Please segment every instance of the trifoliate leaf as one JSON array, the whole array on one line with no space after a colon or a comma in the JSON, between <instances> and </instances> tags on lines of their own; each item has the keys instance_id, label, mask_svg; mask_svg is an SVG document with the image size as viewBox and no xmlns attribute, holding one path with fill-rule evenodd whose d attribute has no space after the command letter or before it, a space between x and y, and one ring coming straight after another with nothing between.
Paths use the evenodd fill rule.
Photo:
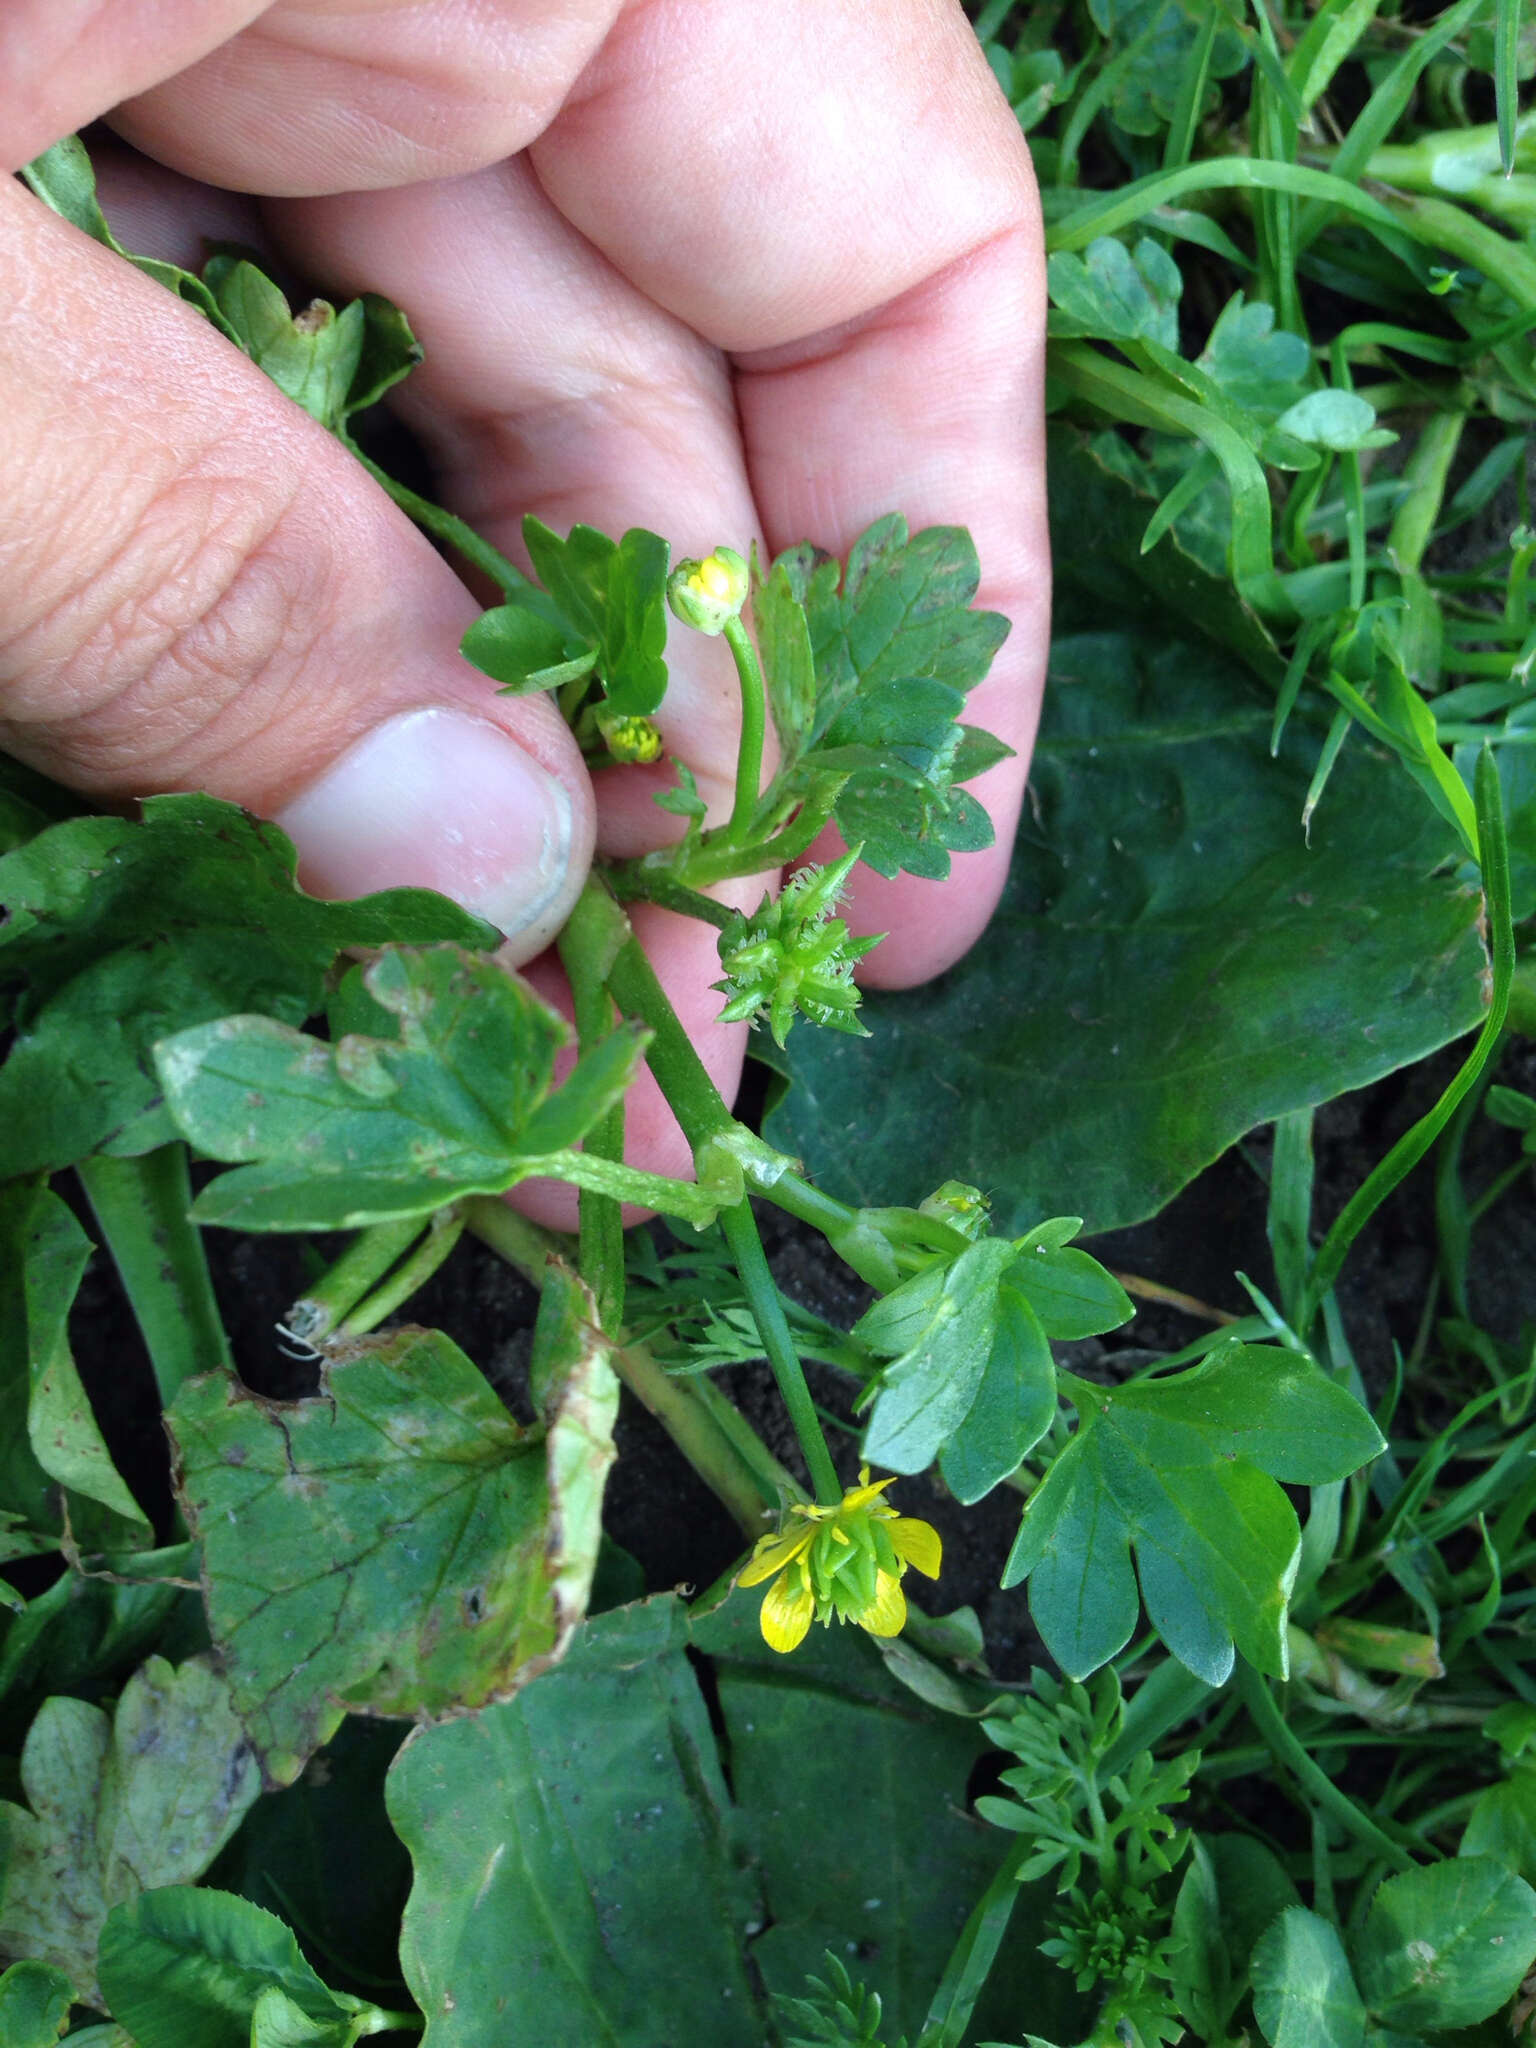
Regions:
<instances>
[{"instance_id":1,"label":"trifoliate leaf","mask_svg":"<svg viewBox=\"0 0 1536 2048\"><path fill-rule=\"evenodd\" d=\"M1048 259L1048 287L1051 300L1074 324L1074 331L1093 337L1129 339L1149 338L1176 352L1179 343L1178 308L1183 282L1178 265L1162 245L1147 237L1140 238L1133 253L1112 236L1093 240L1083 256L1061 251Z\"/></svg>"},{"instance_id":2,"label":"trifoliate leaf","mask_svg":"<svg viewBox=\"0 0 1536 2048\"><path fill-rule=\"evenodd\" d=\"M1536 1963L1536 1891L1494 1859L1477 1856L1462 1856L1403 1872L1380 1885L1353 1947L1360 1987L1373 2013L1395 2029L1438 2033L1470 2026L1494 2013L1513 1996Z\"/></svg>"},{"instance_id":3,"label":"trifoliate leaf","mask_svg":"<svg viewBox=\"0 0 1536 2048\"><path fill-rule=\"evenodd\" d=\"M1247 302L1241 290L1232 296L1216 321L1197 365L1233 402L1271 423L1298 399L1311 366L1311 351L1303 337L1275 327L1274 307L1262 301Z\"/></svg>"},{"instance_id":4,"label":"trifoliate leaf","mask_svg":"<svg viewBox=\"0 0 1536 2048\"><path fill-rule=\"evenodd\" d=\"M1376 411L1367 399L1351 391L1333 388L1311 392L1287 408L1275 423L1277 431L1310 446L1341 452L1355 451L1388 445L1398 437L1388 429L1375 427Z\"/></svg>"},{"instance_id":5,"label":"trifoliate leaf","mask_svg":"<svg viewBox=\"0 0 1536 2048\"><path fill-rule=\"evenodd\" d=\"M1002 1287L1018 1256L1007 1240L987 1239L917 1274L877 1302L855 1328L855 1338L893 1361L883 1372L863 1447L870 1462L900 1473L918 1473L932 1463L951 1440L960 1439L954 1464L964 1500L977 1499L1016 1465L1049 1424L1056 1399L1050 1351L1034 1313L1017 1290ZM999 1432L996 1457L985 1455L979 1433L983 1427ZM984 1413L968 1431L965 1424L979 1402Z\"/></svg>"},{"instance_id":6,"label":"trifoliate leaf","mask_svg":"<svg viewBox=\"0 0 1536 2048\"><path fill-rule=\"evenodd\" d=\"M266 1016L234 1016L168 1037L155 1048L156 1066L172 1116L193 1145L212 1158L242 1164L204 1189L193 1209L197 1220L257 1230L347 1228L430 1212L464 1194L501 1192L547 1167L547 1156L573 1146L627 1089L648 1037L639 1027L624 1026L579 1061L560 1090L552 1092L555 1056L570 1034L520 978L490 958L440 946L422 951L394 948L346 978L337 997L330 1044ZM351 1028L363 999L397 1020L395 1036L371 1035Z\"/></svg>"},{"instance_id":7,"label":"trifoliate leaf","mask_svg":"<svg viewBox=\"0 0 1536 2048\"><path fill-rule=\"evenodd\" d=\"M0 1177L60 1168L96 1150L138 1155L177 1135L163 1105L149 1050L165 1034L237 1011L257 1011L295 1025L320 1008L325 972L344 947L442 940L494 946L495 930L428 890L398 889L339 905L308 897L295 885L295 851L280 830L227 803L202 795L174 795L146 801L140 822L91 815L60 822L0 859L0 988L18 987L17 1037L0 1072Z\"/></svg>"},{"instance_id":8,"label":"trifoliate leaf","mask_svg":"<svg viewBox=\"0 0 1536 2048\"><path fill-rule=\"evenodd\" d=\"M357 1345L326 1365L318 1398L285 1404L263 1400L223 1373L185 1383L167 1418L177 1453L178 1496L205 1558L209 1624L240 1713L271 1783L289 1784L350 1711L407 1717L449 1713L505 1696L558 1657L582 1613L597 1551L602 1486L611 1458L617 1386L587 1306L586 1319L565 1317L541 1343L542 1422L525 1430L509 1415L475 1365L443 1335L408 1329Z\"/></svg>"},{"instance_id":9,"label":"trifoliate leaf","mask_svg":"<svg viewBox=\"0 0 1536 2048\"><path fill-rule=\"evenodd\" d=\"M1031 1498L1004 1573L1005 1586L1031 1576L1031 1612L1049 1649L1069 1675L1080 1678L1116 1653L1129 1638L1138 1614L1133 1549L1148 1617L1175 1655L1207 1683L1222 1684L1231 1671L1234 1646L1257 1668L1283 1677L1287 1668L1284 1622L1301 1543L1296 1513L1276 1480L1308 1485L1343 1478L1378 1453L1384 1441L1360 1403L1296 1354L1273 1347L1231 1344L1176 1377L1108 1389L1068 1378L1063 1384L1079 1413L1078 1429Z\"/></svg>"},{"instance_id":10,"label":"trifoliate leaf","mask_svg":"<svg viewBox=\"0 0 1536 2048\"><path fill-rule=\"evenodd\" d=\"M94 1970L98 1937L109 1908L157 1886L195 1881L230 1837L260 1790L255 1758L230 1705L228 1688L205 1659L195 1658L176 1668L154 1656L128 1681L111 1718L84 1700L56 1696L46 1702L31 1726L20 1763L25 1807L0 1803L0 1960L29 1955L64 1970L83 2002L101 2006Z\"/></svg>"},{"instance_id":11,"label":"trifoliate leaf","mask_svg":"<svg viewBox=\"0 0 1536 2048\"><path fill-rule=\"evenodd\" d=\"M1134 55L1117 73L1108 109L1116 123L1133 135L1155 135L1168 125L1173 116L1193 46L1201 32L1202 10L1172 0L1090 0L1089 10L1096 26L1109 40L1109 48L1099 60L1101 65L1134 49ZM1227 26L1218 27L1208 58L1208 75L1213 81L1229 77L1243 68L1247 56L1242 38Z\"/></svg>"},{"instance_id":12,"label":"trifoliate leaf","mask_svg":"<svg viewBox=\"0 0 1536 2048\"><path fill-rule=\"evenodd\" d=\"M1366 2038L1367 2010L1352 1976L1338 1931L1331 1922L1297 1904L1281 1914L1259 1939L1252 1956L1255 2017L1270 2048L1362 2048Z\"/></svg>"}]
</instances>

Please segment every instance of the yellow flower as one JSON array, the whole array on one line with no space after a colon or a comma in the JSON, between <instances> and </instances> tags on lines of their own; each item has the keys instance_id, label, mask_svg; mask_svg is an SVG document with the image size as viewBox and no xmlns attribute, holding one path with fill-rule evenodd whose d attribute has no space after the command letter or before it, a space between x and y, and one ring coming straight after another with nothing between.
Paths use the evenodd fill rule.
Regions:
<instances>
[{"instance_id":1,"label":"yellow flower","mask_svg":"<svg viewBox=\"0 0 1536 2048\"><path fill-rule=\"evenodd\" d=\"M773 1579L762 1601L761 1626L765 1641L778 1652L791 1652L804 1638L812 1622L852 1621L878 1637L899 1635L908 1615L900 1582L909 1565L936 1580L941 1566L941 1538L924 1520L899 1515L882 1496L893 1479L870 1483L868 1466L861 1468L859 1486L848 1490L837 1508L796 1504L790 1511L796 1521L779 1533L760 1539L738 1582L745 1587Z\"/></svg>"},{"instance_id":2,"label":"yellow flower","mask_svg":"<svg viewBox=\"0 0 1536 2048\"><path fill-rule=\"evenodd\" d=\"M598 728L610 753L617 762L647 764L656 760L662 751L661 733L653 720L643 716L617 716L599 711L597 719Z\"/></svg>"}]
</instances>

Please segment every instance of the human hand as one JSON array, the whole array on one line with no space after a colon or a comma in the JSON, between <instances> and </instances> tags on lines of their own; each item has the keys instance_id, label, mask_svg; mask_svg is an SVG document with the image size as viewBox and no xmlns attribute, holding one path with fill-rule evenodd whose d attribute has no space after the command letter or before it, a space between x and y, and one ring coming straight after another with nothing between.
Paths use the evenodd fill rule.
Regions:
<instances>
[{"instance_id":1,"label":"human hand","mask_svg":"<svg viewBox=\"0 0 1536 2048\"><path fill-rule=\"evenodd\" d=\"M1020 750L975 787L999 828L992 852L961 857L949 883L859 876L849 922L889 933L866 978L900 985L949 965L980 931L1001 887L1039 699L1047 582L1039 403L1043 326L1040 238L1025 148L959 11L946 0L695 6L556 0L200 5L106 0L86 42L49 0L11 0L0 30L0 127L14 166L105 109L129 142L182 176L261 195L261 231L329 290L380 289L405 307L427 351L400 404L438 462L446 501L512 554L522 516L662 531L680 554L810 538L838 552L879 513L971 527L983 567L982 602L1013 617L1014 634L966 714ZM532 960L567 913L595 843L616 854L658 843L669 822L649 799L671 774L624 768L589 779L546 700L497 698L455 651L475 601L341 448L189 311L7 185L0 199L0 359L12 488L0 521L0 736L14 753L107 800L196 785L278 817L298 842L310 886L342 894L409 880L445 888L508 929L513 959ZM662 734L710 797L728 796L736 738L735 691L721 645L678 632ZM644 907L635 919L684 1020L728 1095L741 1059L741 1029L711 1026L717 968L708 930ZM229 204L177 181L136 177L121 196L185 239ZM683 1169L682 1138L652 1095L632 1105L632 1156L659 1171Z\"/></svg>"}]
</instances>

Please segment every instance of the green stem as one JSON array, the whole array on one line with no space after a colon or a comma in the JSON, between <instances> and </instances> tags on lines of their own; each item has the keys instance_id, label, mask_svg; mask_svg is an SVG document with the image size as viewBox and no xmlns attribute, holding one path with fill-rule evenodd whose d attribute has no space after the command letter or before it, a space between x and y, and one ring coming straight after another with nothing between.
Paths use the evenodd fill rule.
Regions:
<instances>
[{"instance_id":1,"label":"green stem","mask_svg":"<svg viewBox=\"0 0 1536 2048\"><path fill-rule=\"evenodd\" d=\"M324 1339L360 1304L423 1233L421 1217L376 1224L361 1231L315 1285L308 1289L288 1312L288 1327L293 1336L307 1343Z\"/></svg>"},{"instance_id":2,"label":"green stem","mask_svg":"<svg viewBox=\"0 0 1536 2048\"><path fill-rule=\"evenodd\" d=\"M347 444L358 461L396 504L429 533L451 546L468 562L488 576L508 598L525 595L538 589L517 567L462 520L391 477L348 439Z\"/></svg>"},{"instance_id":3,"label":"green stem","mask_svg":"<svg viewBox=\"0 0 1536 2048\"><path fill-rule=\"evenodd\" d=\"M605 982L617 949L629 934L628 922L600 883L590 877L556 944L571 985L580 1053L587 1056L612 1032L617 1018ZM597 1304L600 1327L611 1335L619 1331L624 1314L625 1258L621 1202L594 1188L583 1188L579 1197L578 1267ZM593 1158L623 1163L626 1109L621 1098L587 1134L583 1150Z\"/></svg>"},{"instance_id":4,"label":"green stem","mask_svg":"<svg viewBox=\"0 0 1536 2048\"><path fill-rule=\"evenodd\" d=\"M211 1284L199 1228L188 1218L192 1201L186 1145L173 1143L136 1158L91 1157L80 1162L76 1170L118 1270L149 1353L162 1406L169 1406L181 1384L192 1376L232 1367L232 1359Z\"/></svg>"},{"instance_id":5,"label":"green stem","mask_svg":"<svg viewBox=\"0 0 1536 2048\"><path fill-rule=\"evenodd\" d=\"M612 1354L614 1366L628 1389L657 1420L750 1540L765 1532L764 1509L798 1493L798 1488L722 1394L709 1383L671 1377L645 1346L618 1344ZM498 1199L478 1196L464 1204L467 1228L535 1286L541 1288L550 1256L568 1258L574 1248L569 1238L540 1228Z\"/></svg>"},{"instance_id":6,"label":"green stem","mask_svg":"<svg viewBox=\"0 0 1536 2048\"><path fill-rule=\"evenodd\" d=\"M646 901L665 909L703 921L721 930L726 928L735 914L729 907L678 880L670 872L647 869L642 862L633 862L610 872L609 879L619 902Z\"/></svg>"},{"instance_id":7,"label":"green stem","mask_svg":"<svg viewBox=\"0 0 1536 2048\"><path fill-rule=\"evenodd\" d=\"M1386 544L1388 556L1396 560L1404 575L1417 572L1439 516L1450 468L1460 442L1467 414L1454 411L1433 415L1426 423L1405 465L1404 476L1411 486L1394 513Z\"/></svg>"},{"instance_id":8,"label":"green stem","mask_svg":"<svg viewBox=\"0 0 1536 2048\"><path fill-rule=\"evenodd\" d=\"M1339 1822L1355 1839L1400 1870L1413 1867L1413 1859L1404 1846L1384 1831L1328 1778L1288 1726L1263 1677L1240 1659L1235 1678L1244 1703L1276 1762L1288 1769L1314 1804Z\"/></svg>"},{"instance_id":9,"label":"green stem","mask_svg":"<svg viewBox=\"0 0 1536 2048\"><path fill-rule=\"evenodd\" d=\"M817 1499L824 1506L836 1507L844 1497L776 1286L770 1272L749 1201L721 1211L721 1225L780 1392L807 1461Z\"/></svg>"},{"instance_id":10,"label":"green stem","mask_svg":"<svg viewBox=\"0 0 1536 2048\"><path fill-rule=\"evenodd\" d=\"M336 1327L336 1336L352 1339L368 1333L396 1311L424 1285L448 1258L464 1229L464 1217L456 1205L438 1211L432 1216L426 1232L413 1252L394 1268L382 1285L355 1306Z\"/></svg>"},{"instance_id":11,"label":"green stem","mask_svg":"<svg viewBox=\"0 0 1536 2048\"><path fill-rule=\"evenodd\" d=\"M723 634L735 662L741 689L742 717L732 813L725 829L725 844L737 847L749 839L759 800L766 724L766 688L757 652L739 615L726 621Z\"/></svg>"},{"instance_id":12,"label":"green stem","mask_svg":"<svg viewBox=\"0 0 1536 2048\"><path fill-rule=\"evenodd\" d=\"M631 937L618 952L608 984L623 1013L641 1020L654 1034L646 1056L651 1070L696 1156L711 1139L732 1133L739 1128L704 1067L638 943ZM842 1493L747 1201L721 1211L720 1219L769 1360L804 1451L818 1498L826 1505L837 1505Z\"/></svg>"}]
</instances>

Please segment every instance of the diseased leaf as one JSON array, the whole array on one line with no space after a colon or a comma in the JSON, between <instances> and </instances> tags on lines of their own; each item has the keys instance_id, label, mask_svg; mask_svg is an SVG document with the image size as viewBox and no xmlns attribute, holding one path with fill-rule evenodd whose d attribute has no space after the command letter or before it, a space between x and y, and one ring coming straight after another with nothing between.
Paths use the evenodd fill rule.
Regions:
<instances>
[{"instance_id":1,"label":"diseased leaf","mask_svg":"<svg viewBox=\"0 0 1536 2048\"><path fill-rule=\"evenodd\" d=\"M1124 1646L1136 1622L1136 1602L1129 1557L1134 1549L1147 1616L1176 1657L1212 1686L1226 1681L1236 1648L1256 1667L1283 1677L1287 1668L1284 1622L1301 1543L1296 1514L1276 1480L1311 1485L1345 1477L1384 1447L1379 1432L1360 1403L1295 1353L1272 1346L1229 1344L1177 1376L1110 1389L1066 1382L1079 1414L1078 1429L1029 1500L1003 1579L1005 1587L1031 1577L1031 1612L1050 1650L1070 1676L1080 1679Z\"/></svg>"},{"instance_id":2,"label":"diseased leaf","mask_svg":"<svg viewBox=\"0 0 1536 2048\"><path fill-rule=\"evenodd\" d=\"M0 1805L0 1958L33 1957L65 1971L82 2002L102 2006L96 1980L97 1941L108 1909L154 1887L197 1879L231 1835L260 1788L254 1756L230 1705L228 1689L206 1660L195 1658L176 1668L155 1656L125 1686L112 1717L82 1700L56 1697L45 1702L28 1735L21 1762L21 1782L28 1806Z\"/></svg>"},{"instance_id":3,"label":"diseased leaf","mask_svg":"<svg viewBox=\"0 0 1536 2048\"><path fill-rule=\"evenodd\" d=\"M1363 2048L1366 2038L1367 2011L1354 1982L1337 1928L1317 1914L1296 1905L1283 1912L1256 1944L1252 1959L1255 2017L1271 2048Z\"/></svg>"},{"instance_id":4,"label":"diseased leaf","mask_svg":"<svg viewBox=\"0 0 1536 2048\"><path fill-rule=\"evenodd\" d=\"M354 300L339 314L327 301L317 300L295 317L282 291L255 263L233 254L219 252L205 266L204 278L225 318L249 356L289 398L332 432L345 420L349 393L361 362L365 324L363 303Z\"/></svg>"},{"instance_id":5,"label":"diseased leaf","mask_svg":"<svg viewBox=\"0 0 1536 2048\"><path fill-rule=\"evenodd\" d=\"M513 2037L551 2048L589 2048L594 2041L709 2042L712 2048L760 2048L769 2028L746 1962L746 1936L763 1916L740 1869L727 1793L703 1696L685 1655L687 1618L671 1596L605 1614L584 1626L564 1663L512 1700L413 1734L390 1771L389 1809L416 1869L400 1947L406 1981L426 2015L431 2048L505 2048ZM516 2035L509 2034L509 2000L516 1999ZM686 1916L686 1951L678 1947L680 1915Z\"/></svg>"},{"instance_id":6,"label":"diseased leaf","mask_svg":"<svg viewBox=\"0 0 1536 2048\"><path fill-rule=\"evenodd\" d=\"M171 1036L155 1048L156 1065L171 1113L190 1142L210 1157L247 1164L207 1186L193 1207L196 1220L258 1230L349 1227L430 1212L466 1193L498 1193L547 1168L548 1155L571 1145L623 1094L644 1050L646 1033L623 1025L577 1064L563 1087L551 1095L555 1056L570 1034L520 977L491 959L443 946L419 952L395 948L345 979L333 1009L334 1041L329 1044L266 1016L233 1016ZM372 1036L349 1028L362 1015L397 1019L398 1036Z\"/></svg>"},{"instance_id":7,"label":"diseased leaf","mask_svg":"<svg viewBox=\"0 0 1536 2048\"><path fill-rule=\"evenodd\" d=\"M1268 752L1272 710L1226 655L1168 639L1095 632L1057 642L1025 819L1003 903L971 955L926 989L864 998L872 1046L823 1034L796 1038L783 1062L793 1084L766 1122L769 1141L802 1159L826 1191L863 1208L906 1202L965 1163L968 1176L994 1193L996 1228L1014 1234L1070 1198L1092 1233L1140 1221L1252 1126L1362 1086L1475 1027L1484 1011L1481 897L1458 870L1455 835L1404 783L1397 763L1358 739L1345 746L1307 840L1299 823L1319 741L1292 716L1276 763ZM944 1115L934 1114L934 1075L942 1075Z\"/></svg>"},{"instance_id":8,"label":"diseased leaf","mask_svg":"<svg viewBox=\"0 0 1536 2048\"><path fill-rule=\"evenodd\" d=\"M232 1698L272 1784L289 1784L349 1711L406 1717L454 1712L505 1696L558 1659L583 1610L596 1554L603 1477L611 1460L617 1382L589 1327L549 1352L542 1422L526 1430L510 1417L475 1366L442 1334L408 1329L356 1345L325 1365L319 1397L284 1405L264 1400L223 1374L186 1382L167 1419L177 1452L179 1499L203 1551L210 1628L227 1670Z\"/></svg>"},{"instance_id":9,"label":"diseased leaf","mask_svg":"<svg viewBox=\"0 0 1536 2048\"><path fill-rule=\"evenodd\" d=\"M426 890L392 890L352 903L322 903L296 888L294 849L281 831L226 803L198 794L148 799L140 822L83 816L54 825L0 860L0 988L19 987L18 1035L0 1072L0 1177L59 1168L96 1150L137 1155L175 1137L149 1052L165 1034L237 1011L258 1011L295 1026L320 1007L324 976L339 950L399 940L493 946L495 930Z\"/></svg>"},{"instance_id":10,"label":"diseased leaf","mask_svg":"<svg viewBox=\"0 0 1536 2048\"><path fill-rule=\"evenodd\" d=\"M130 2028L137 2048L298 2048L298 2043L321 2042L343 2048L351 2020L372 2010L359 1998L329 1990L303 1956L291 1931L275 1916L243 1899L220 1890L177 1887L152 1891L114 1909L101 1938L100 1970L103 1993L115 2016ZM263 2034L254 2033L253 2018L266 1999ZM298 2030L295 2014L320 2030L307 2035Z\"/></svg>"},{"instance_id":11,"label":"diseased leaf","mask_svg":"<svg viewBox=\"0 0 1536 2048\"><path fill-rule=\"evenodd\" d=\"M1513 1996L1536 1962L1536 1891L1492 1858L1465 1856L1408 1870L1386 1880L1376 1892L1354 1948L1360 1986L1371 2009L1395 2029L1438 2031L1470 2026L1495 2012Z\"/></svg>"}]
</instances>

